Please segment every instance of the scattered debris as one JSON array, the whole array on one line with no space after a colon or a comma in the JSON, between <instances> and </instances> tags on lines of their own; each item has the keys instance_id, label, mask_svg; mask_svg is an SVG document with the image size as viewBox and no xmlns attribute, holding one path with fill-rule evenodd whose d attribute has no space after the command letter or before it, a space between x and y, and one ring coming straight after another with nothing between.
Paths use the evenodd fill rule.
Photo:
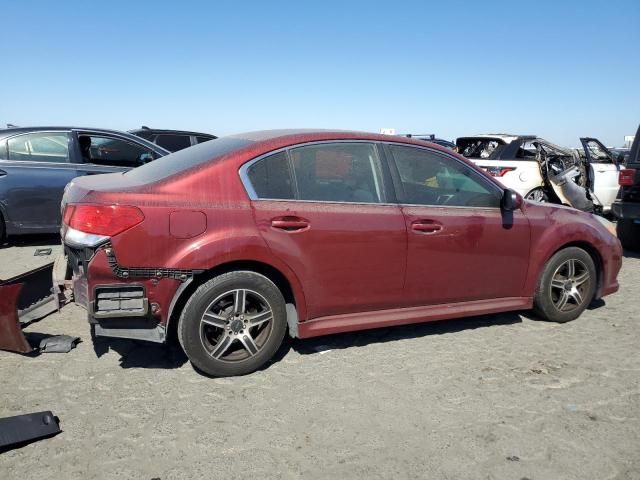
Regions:
<instances>
[{"instance_id":1,"label":"scattered debris","mask_svg":"<svg viewBox=\"0 0 640 480\"><path fill-rule=\"evenodd\" d=\"M59 425L59 419L50 411L33 413L3 418L0 418L0 452L24 446L34 441L54 436L61 432Z\"/></svg>"},{"instance_id":2,"label":"scattered debris","mask_svg":"<svg viewBox=\"0 0 640 480\"><path fill-rule=\"evenodd\" d=\"M67 353L77 346L77 344L82 340L78 337L74 337L67 335L57 335L44 338L39 345L39 351L42 353Z\"/></svg>"},{"instance_id":3,"label":"scattered debris","mask_svg":"<svg viewBox=\"0 0 640 480\"><path fill-rule=\"evenodd\" d=\"M34 256L47 256L51 255L52 251L52 248L39 248L34 251Z\"/></svg>"},{"instance_id":4,"label":"scattered debris","mask_svg":"<svg viewBox=\"0 0 640 480\"><path fill-rule=\"evenodd\" d=\"M514 456L509 456L505 458L509 461L516 461L514 462L520 461L520 458L518 456L512 455Z\"/></svg>"}]
</instances>

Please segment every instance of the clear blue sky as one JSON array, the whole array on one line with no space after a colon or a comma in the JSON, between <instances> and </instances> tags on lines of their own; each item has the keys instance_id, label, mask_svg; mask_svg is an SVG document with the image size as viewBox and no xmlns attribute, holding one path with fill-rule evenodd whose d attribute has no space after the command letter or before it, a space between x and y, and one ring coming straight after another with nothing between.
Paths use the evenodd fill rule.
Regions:
<instances>
[{"instance_id":1,"label":"clear blue sky","mask_svg":"<svg viewBox=\"0 0 640 480\"><path fill-rule=\"evenodd\" d=\"M624 135L634 134L640 120L640 0L581 1L383 2L365 1L163 2L35 2L23 0L3 2L0 49L3 66L0 78L0 124L36 125L63 124L129 129L145 125L165 128L192 129L221 135L250 130L289 127L314 127L378 131L382 127L395 127L399 132L434 133L445 138L491 131L538 134L563 145L575 146L579 135L597 136L610 146L622 144Z\"/></svg>"}]
</instances>

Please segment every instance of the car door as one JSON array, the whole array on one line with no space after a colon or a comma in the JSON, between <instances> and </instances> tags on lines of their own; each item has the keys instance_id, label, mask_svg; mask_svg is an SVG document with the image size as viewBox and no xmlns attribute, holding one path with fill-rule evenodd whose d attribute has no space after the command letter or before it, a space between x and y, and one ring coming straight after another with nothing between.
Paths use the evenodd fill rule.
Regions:
<instances>
[{"instance_id":1,"label":"car door","mask_svg":"<svg viewBox=\"0 0 640 480\"><path fill-rule=\"evenodd\" d=\"M503 212L500 207L502 190L464 162L452 156L426 148L394 144L388 144L386 148L392 161L391 170L408 232L407 266L404 293L407 305L431 305L521 296L529 259L529 222L521 211Z\"/></svg>"},{"instance_id":2,"label":"car door","mask_svg":"<svg viewBox=\"0 0 640 480\"><path fill-rule=\"evenodd\" d=\"M6 218L7 233L12 234L39 233L52 233L58 230L60 222L60 204L64 188L76 175L75 165L70 163L69 146L69 131L39 131L16 135L7 139L0 149L4 155L0 155L0 198Z\"/></svg>"},{"instance_id":3,"label":"car door","mask_svg":"<svg viewBox=\"0 0 640 480\"><path fill-rule=\"evenodd\" d=\"M618 194L619 188L618 179L620 167L614 157L602 143L594 138L580 138L590 170L593 181L593 192L605 211L609 211Z\"/></svg>"},{"instance_id":4,"label":"car door","mask_svg":"<svg viewBox=\"0 0 640 480\"><path fill-rule=\"evenodd\" d=\"M125 171L148 162L157 157L151 149L140 143L125 139L113 134L98 132L75 130L74 135L74 149L78 175L90 175Z\"/></svg>"},{"instance_id":5,"label":"car door","mask_svg":"<svg viewBox=\"0 0 640 480\"><path fill-rule=\"evenodd\" d=\"M402 304L402 298L406 256L406 232L403 216L398 206L389 200L387 189L389 179L385 177L377 146L369 142L327 142L300 146L272 154L245 165L242 170L250 195L257 225L261 234L273 253L290 267L303 285L308 318L392 308Z\"/></svg>"}]
</instances>

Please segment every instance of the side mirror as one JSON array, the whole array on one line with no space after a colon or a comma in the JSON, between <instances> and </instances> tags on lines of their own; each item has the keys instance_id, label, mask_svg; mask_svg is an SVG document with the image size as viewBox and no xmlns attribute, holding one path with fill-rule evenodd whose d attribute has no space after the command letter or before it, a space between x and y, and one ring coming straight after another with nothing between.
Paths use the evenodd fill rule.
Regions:
<instances>
[{"instance_id":1,"label":"side mirror","mask_svg":"<svg viewBox=\"0 0 640 480\"><path fill-rule=\"evenodd\" d=\"M506 211L513 211L518 209L522 206L523 200L521 196L516 192L510 189L505 189L502 197L501 204L501 208Z\"/></svg>"}]
</instances>

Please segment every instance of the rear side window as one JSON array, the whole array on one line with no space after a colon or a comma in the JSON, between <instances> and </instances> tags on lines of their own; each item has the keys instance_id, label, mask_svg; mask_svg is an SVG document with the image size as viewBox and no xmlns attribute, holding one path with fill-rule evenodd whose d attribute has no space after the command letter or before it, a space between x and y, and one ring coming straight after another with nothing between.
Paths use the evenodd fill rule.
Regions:
<instances>
[{"instance_id":1,"label":"rear side window","mask_svg":"<svg viewBox=\"0 0 640 480\"><path fill-rule=\"evenodd\" d=\"M67 133L33 133L10 138L7 142L8 160L44 162L53 163L65 163L69 162L69 137Z\"/></svg>"},{"instance_id":2,"label":"rear side window","mask_svg":"<svg viewBox=\"0 0 640 480\"><path fill-rule=\"evenodd\" d=\"M408 204L441 206L488 207L499 207L500 201L499 191L488 180L468 166L450 157L428 150L396 145L390 146L400 178L401 188L399 197L402 203Z\"/></svg>"},{"instance_id":3,"label":"rear side window","mask_svg":"<svg viewBox=\"0 0 640 480\"><path fill-rule=\"evenodd\" d=\"M105 137L93 135L79 135L78 139L83 163L121 167L135 167L146 163L154 159L153 155L150 150L140 145L123 140L109 137Z\"/></svg>"},{"instance_id":4,"label":"rear side window","mask_svg":"<svg viewBox=\"0 0 640 480\"><path fill-rule=\"evenodd\" d=\"M291 177L287 156L285 152L281 152L269 156L253 164L248 170L248 176L251 183L258 198L263 199L294 199L293 183Z\"/></svg>"},{"instance_id":5,"label":"rear side window","mask_svg":"<svg viewBox=\"0 0 640 480\"><path fill-rule=\"evenodd\" d=\"M203 143L211 140L214 139L210 137L198 136L195 138L197 139L197 143Z\"/></svg>"},{"instance_id":6,"label":"rear side window","mask_svg":"<svg viewBox=\"0 0 640 480\"><path fill-rule=\"evenodd\" d=\"M291 162L295 176L299 199L304 200L339 202L372 203L380 203L385 202L380 163L374 143L328 143L300 147L290 150Z\"/></svg>"},{"instance_id":7,"label":"rear side window","mask_svg":"<svg viewBox=\"0 0 640 480\"><path fill-rule=\"evenodd\" d=\"M187 148L191 146L190 136L186 135L164 134L159 134L156 138L155 143L168 150L173 152Z\"/></svg>"}]
</instances>

